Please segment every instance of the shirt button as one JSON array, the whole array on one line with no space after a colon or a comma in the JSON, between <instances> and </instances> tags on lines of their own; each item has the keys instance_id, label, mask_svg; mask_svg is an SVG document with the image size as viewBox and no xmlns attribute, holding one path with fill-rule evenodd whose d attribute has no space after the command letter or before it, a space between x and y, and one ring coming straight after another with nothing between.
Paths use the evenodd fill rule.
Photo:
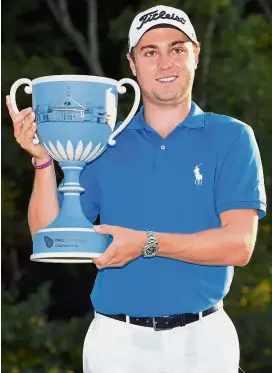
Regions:
<instances>
[{"instance_id":1,"label":"shirt button","mask_svg":"<svg viewBox=\"0 0 272 373\"><path fill-rule=\"evenodd\" d=\"M163 145L161 146L161 150L165 150L166 147Z\"/></svg>"}]
</instances>

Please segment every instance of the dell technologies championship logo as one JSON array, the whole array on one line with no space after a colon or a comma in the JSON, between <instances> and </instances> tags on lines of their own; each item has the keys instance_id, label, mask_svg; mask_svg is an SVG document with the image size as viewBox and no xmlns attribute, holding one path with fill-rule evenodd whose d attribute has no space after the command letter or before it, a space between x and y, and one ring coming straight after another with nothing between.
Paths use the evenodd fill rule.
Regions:
<instances>
[{"instance_id":1,"label":"dell technologies championship logo","mask_svg":"<svg viewBox=\"0 0 272 373\"><path fill-rule=\"evenodd\" d=\"M44 241L47 248L52 248L53 246L56 248L77 248L81 246L86 244L86 240L85 239L77 238L65 238L61 237L53 239L47 236L44 236Z\"/></svg>"},{"instance_id":2,"label":"dell technologies championship logo","mask_svg":"<svg viewBox=\"0 0 272 373\"><path fill-rule=\"evenodd\" d=\"M44 236L44 240L47 248L51 248L54 244L54 240L47 236Z\"/></svg>"},{"instance_id":3,"label":"dell technologies championship logo","mask_svg":"<svg viewBox=\"0 0 272 373\"><path fill-rule=\"evenodd\" d=\"M155 20L162 19L174 20L180 22L184 25L186 23L186 19L182 18L184 17L179 17L173 13L174 14L170 14L165 11L161 11L160 14L157 9L156 11L154 11L144 14L139 20L141 23L139 27L137 27L138 30L142 28L144 24Z\"/></svg>"}]
</instances>

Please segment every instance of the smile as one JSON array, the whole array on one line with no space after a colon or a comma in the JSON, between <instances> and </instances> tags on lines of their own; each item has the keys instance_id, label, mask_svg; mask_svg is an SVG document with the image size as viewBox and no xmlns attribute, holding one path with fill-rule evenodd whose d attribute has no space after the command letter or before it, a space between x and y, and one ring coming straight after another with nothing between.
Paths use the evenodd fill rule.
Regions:
<instances>
[{"instance_id":1,"label":"smile","mask_svg":"<svg viewBox=\"0 0 272 373\"><path fill-rule=\"evenodd\" d=\"M171 82L177 79L177 76L175 76L171 77L163 78L155 79L160 82L165 83Z\"/></svg>"}]
</instances>

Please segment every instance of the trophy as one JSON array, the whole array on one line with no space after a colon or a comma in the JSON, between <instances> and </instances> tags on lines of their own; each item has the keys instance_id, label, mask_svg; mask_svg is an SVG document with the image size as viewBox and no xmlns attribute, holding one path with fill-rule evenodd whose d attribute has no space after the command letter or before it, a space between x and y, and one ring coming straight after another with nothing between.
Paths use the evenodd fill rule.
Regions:
<instances>
[{"instance_id":1,"label":"trophy","mask_svg":"<svg viewBox=\"0 0 272 373\"><path fill-rule=\"evenodd\" d=\"M42 145L51 158L58 162L64 174L64 181L59 189L63 195L63 202L58 217L48 226L38 231L33 238L33 253L30 258L32 261L62 263L90 263L92 259L100 256L106 249L111 241L111 237L94 232L92 223L87 219L82 210L80 200L80 194L85 190L80 184L80 174L84 167L102 154L106 149L108 145L113 146L117 142L113 139L126 127L137 111L140 100L140 90L138 85L134 80L126 78L119 81L103 77L82 75L54 75L37 78L33 80L24 78L18 80L12 85L10 93L12 107L15 113L19 112L16 103L16 92L19 86L26 85L24 90L28 94L32 94L32 106L36 116L37 132L32 142ZM122 94L126 92L125 84L131 84L135 92L135 98L133 106L128 116L118 128L114 130L117 116L118 93Z\"/></svg>"}]
</instances>

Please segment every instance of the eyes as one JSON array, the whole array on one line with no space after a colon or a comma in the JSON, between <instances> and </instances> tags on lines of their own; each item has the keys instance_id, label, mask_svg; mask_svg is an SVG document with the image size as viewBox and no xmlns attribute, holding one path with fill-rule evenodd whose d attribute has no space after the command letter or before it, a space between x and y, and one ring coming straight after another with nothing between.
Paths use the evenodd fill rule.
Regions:
<instances>
[{"instance_id":1,"label":"eyes","mask_svg":"<svg viewBox=\"0 0 272 373\"><path fill-rule=\"evenodd\" d=\"M176 47L172 49L171 49L170 53L175 56L178 55L180 55L184 53L185 51L185 49L181 47ZM156 50L150 50L146 52L145 51L144 56L149 57L155 57L158 53L158 51Z\"/></svg>"}]
</instances>

